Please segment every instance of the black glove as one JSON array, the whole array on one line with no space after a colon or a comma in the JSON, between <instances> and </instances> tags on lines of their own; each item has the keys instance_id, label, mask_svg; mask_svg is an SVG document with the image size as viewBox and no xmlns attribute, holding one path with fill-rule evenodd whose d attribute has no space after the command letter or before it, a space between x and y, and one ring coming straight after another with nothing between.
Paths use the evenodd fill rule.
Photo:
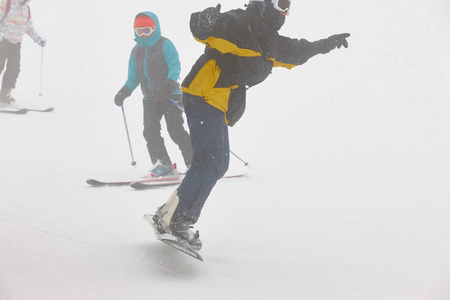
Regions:
<instances>
[{"instance_id":1,"label":"black glove","mask_svg":"<svg viewBox=\"0 0 450 300\"><path fill-rule=\"evenodd\" d=\"M348 33L342 33L344 34L339 34L331 36L328 39L334 42L336 47L339 49L340 48L343 46L345 47L343 48L348 48L348 43L346 39L346 38L350 37L350 34Z\"/></svg>"},{"instance_id":2,"label":"black glove","mask_svg":"<svg viewBox=\"0 0 450 300\"><path fill-rule=\"evenodd\" d=\"M118 106L123 106L124 100L131 95L132 92L131 91L127 86L123 86L116 95L114 99L115 104Z\"/></svg>"},{"instance_id":3,"label":"black glove","mask_svg":"<svg viewBox=\"0 0 450 300\"><path fill-rule=\"evenodd\" d=\"M199 21L198 25L200 30L204 31L209 32L213 30L219 18L220 8L221 10L221 4L219 4L215 7L211 7L207 8L200 13L199 16Z\"/></svg>"},{"instance_id":4,"label":"black glove","mask_svg":"<svg viewBox=\"0 0 450 300\"><path fill-rule=\"evenodd\" d=\"M163 84L162 85L155 94L156 100L157 102L169 101L172 96L172 91L178 87L178 83L168 78L163 82Z\"/></svg>"},{"instance_id":5,"label":"black glove","mask_svg":"<svg viewBox=\"0 0 450 300\"><path fill-rule=\"evenodd\" d=\"M350 37L350 34L348 33L341 33L343 34L339 34L333 35L326 39L326 44L328 49L326 49L327 51L325 52L328 52L336 48L340 49L343 45L345 47L343 48L348 48L348 43L346 39L346 38Z\"/></svg>"},{"instance_id":6,"label":"black glove","mask_svg":"<svg viewBox=\"0 0 450 300\"><path fill-rule=\"evenodd\" d=\"M346 39L351 35L348 33L342 33L344 34L339 34L333 35L328 38L319 40L320 41L313 42L317 50L317 53L321 53L324 54L328 53L336 48L339 48L343 46L346 48L348 47L348 43Z\"/></svg>"}]
</instances>

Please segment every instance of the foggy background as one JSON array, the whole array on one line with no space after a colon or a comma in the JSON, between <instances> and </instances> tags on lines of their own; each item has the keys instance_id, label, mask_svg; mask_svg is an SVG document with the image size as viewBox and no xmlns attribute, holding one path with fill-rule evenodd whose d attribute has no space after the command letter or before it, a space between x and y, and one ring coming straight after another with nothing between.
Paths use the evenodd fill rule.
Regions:
<instances>
[{"instance_id":1,"label":"foggy background","mask_svg":"<svg viewBox=\"0 0 450 300\"><path fill-rule=\"evenodd\" d=\"M234 157L231 162L230 173L248 172L246 177L219 181L211 195L196 226L204 243L201 263L158 242L142 215L152 212L170 196L174 187L140 192L127 187L93 188L86 185L86 178L109 179L139 178L148 172L150 163L142 134L142 96L139 88L124 102L136 164L132 167L121 109L114 105L113 98L126 81L129 54L134 44L133 19L140 11L153 11L160 19L162 34L173 41L179 52L182 65L181 82L203 50L203 46L192 38L188 25L190 14L218 3L209 1L118 2L99 0L84 2L40 0L30 3L35 29L48 40L43 52L43 96L39 98L41 62L41 49L25 35L22 47L22 69L14 94L19 104L25 107L56 107L50 114L0 115L0 300L47 299L145 299L151 298L180 299L370 299L446 300L450 298L450 188L449 129L450 3L444 0L416 1L295 1L280 35L313 41L339 33L350 32L349 47L314 57L305 64L290 70L276 68L265 82L249 90L246 114L230 131L231 149L254 168L247 168ZM184 169L178 149L164 132L171 159ZM222 3L222 11L244 7L245 1L230 0Z\"/></svg>"}]
</instances>

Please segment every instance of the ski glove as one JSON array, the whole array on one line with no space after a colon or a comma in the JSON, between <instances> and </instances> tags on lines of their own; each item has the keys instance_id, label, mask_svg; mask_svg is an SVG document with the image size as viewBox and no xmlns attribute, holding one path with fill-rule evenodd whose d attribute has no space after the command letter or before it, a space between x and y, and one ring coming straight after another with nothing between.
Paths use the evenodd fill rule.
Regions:
<instances>
[{"instance_id":1,"label":"ski glove","mask_svg":"<svg viewBox=\"0 0 450 300\"><path fill-rule=\"evenodd\" d=\"M336 47L339 49L343 46L345 47L343 48L348 48L348 43L346 39L346 38L350 37L350 34L348 33L342 33L344 34L340 34L334 35L328 38L330 40L334 42Z\"/></svg>"},{"instance_id":2,"label":"ski glove","mask_svg":"<svg viewBox=\"0 0 450 300\"><path fill-rule=\"evenodd\" d=\"M124 100L131 95L131 91L126 85L122 87L116 95L114 99L115 104L118 106L123 106Z\"/></svg>"},{"instance_id":3,"label":"ski glove","mask_svg":"<svg viewBox=\"0 0 450 300\"><path fill-rule=\"evenodd\" d=\"M45 47L46 43L46 39L42 38L43 37L38 37L38 39L36 41L37 44L42 47Z\"/></svg>"},{"instance_id":4,"label":"ski glove","mask_svg":"<svg viewBox=\"0 0 450 300\"><path fill-rule=\"evenodd\" d=\"M219 4L215 7L211 7L207 8L200 13L199 16L199 21L198 25L200 30L207 32L211 32L214 28L219 18L220 8L221 10L221 4Z\"/></svg>"},{"instance_id":5,"label":"ski glove","mask_svg":"<svg viewBox=\"0 0 450 300\"><path fill-rule=\"evenodd\" d=\"M169 101L172 96L172 91L178 87L178 83L168 78L162 83L162 85L155 94L156 100L157 102Z\"/></svg>"},{"instance_id":6,"label":"ski glove","mask_svg":"<svg viewBox=\"0 0 450 300\"><path fill-rule=\"evenodd\" d=\"M339 34L333 35L325 39L325 48L323 53L327 53L336 48L340 49L343 45L345 47L343 48L348 48L348 43L346 39L351 36L350 35L349 33L341 33L343 34Z\"/></svg>"}]
</instances>

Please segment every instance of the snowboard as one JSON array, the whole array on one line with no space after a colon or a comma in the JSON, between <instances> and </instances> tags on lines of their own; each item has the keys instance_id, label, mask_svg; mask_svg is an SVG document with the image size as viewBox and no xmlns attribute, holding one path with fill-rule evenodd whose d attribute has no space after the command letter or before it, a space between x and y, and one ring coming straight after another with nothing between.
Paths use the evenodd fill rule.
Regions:
<instances>
[{"instance_id":1,"label":"snowboard","mask_svg":"<svg viewBox=\"0 0 450 300\"><path fill-rule=\"evenodd\" d=\"M161 234L158 230L156 225L153 221L153 215L147 214L142 217L151 225L157 239L158 240L196 259L203 262L202 256L186 242L168 233Z\"/></svg>"}]
</instances>

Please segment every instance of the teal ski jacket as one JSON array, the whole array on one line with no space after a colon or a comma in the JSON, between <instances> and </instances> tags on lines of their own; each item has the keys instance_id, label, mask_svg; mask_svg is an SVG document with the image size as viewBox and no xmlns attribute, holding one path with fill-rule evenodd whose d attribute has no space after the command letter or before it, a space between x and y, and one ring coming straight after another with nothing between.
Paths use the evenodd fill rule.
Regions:
<instances>
[{"instance_id":1,"label":"teal ski jacket","mask_svg":"<svg viewBox=\"0 0 450 300\"><path fill-rule=\"evenodd\" d=\"M156 30L153 35L147 38L140 37L134 32L136 44L131 53L128 68L128 77L125 84L132 92L140 85L144 96L144 100L149 100L153 98L155 94L168 78L177 83L181 72L181 65L178 52L173 43L168 39L161 35L161 29L158 17L153 12L143 12L137 15L144 14L153 19L156 25ZM174 95L182 95L178 84L172 93Z\"/></svg>"}]
</instances>

